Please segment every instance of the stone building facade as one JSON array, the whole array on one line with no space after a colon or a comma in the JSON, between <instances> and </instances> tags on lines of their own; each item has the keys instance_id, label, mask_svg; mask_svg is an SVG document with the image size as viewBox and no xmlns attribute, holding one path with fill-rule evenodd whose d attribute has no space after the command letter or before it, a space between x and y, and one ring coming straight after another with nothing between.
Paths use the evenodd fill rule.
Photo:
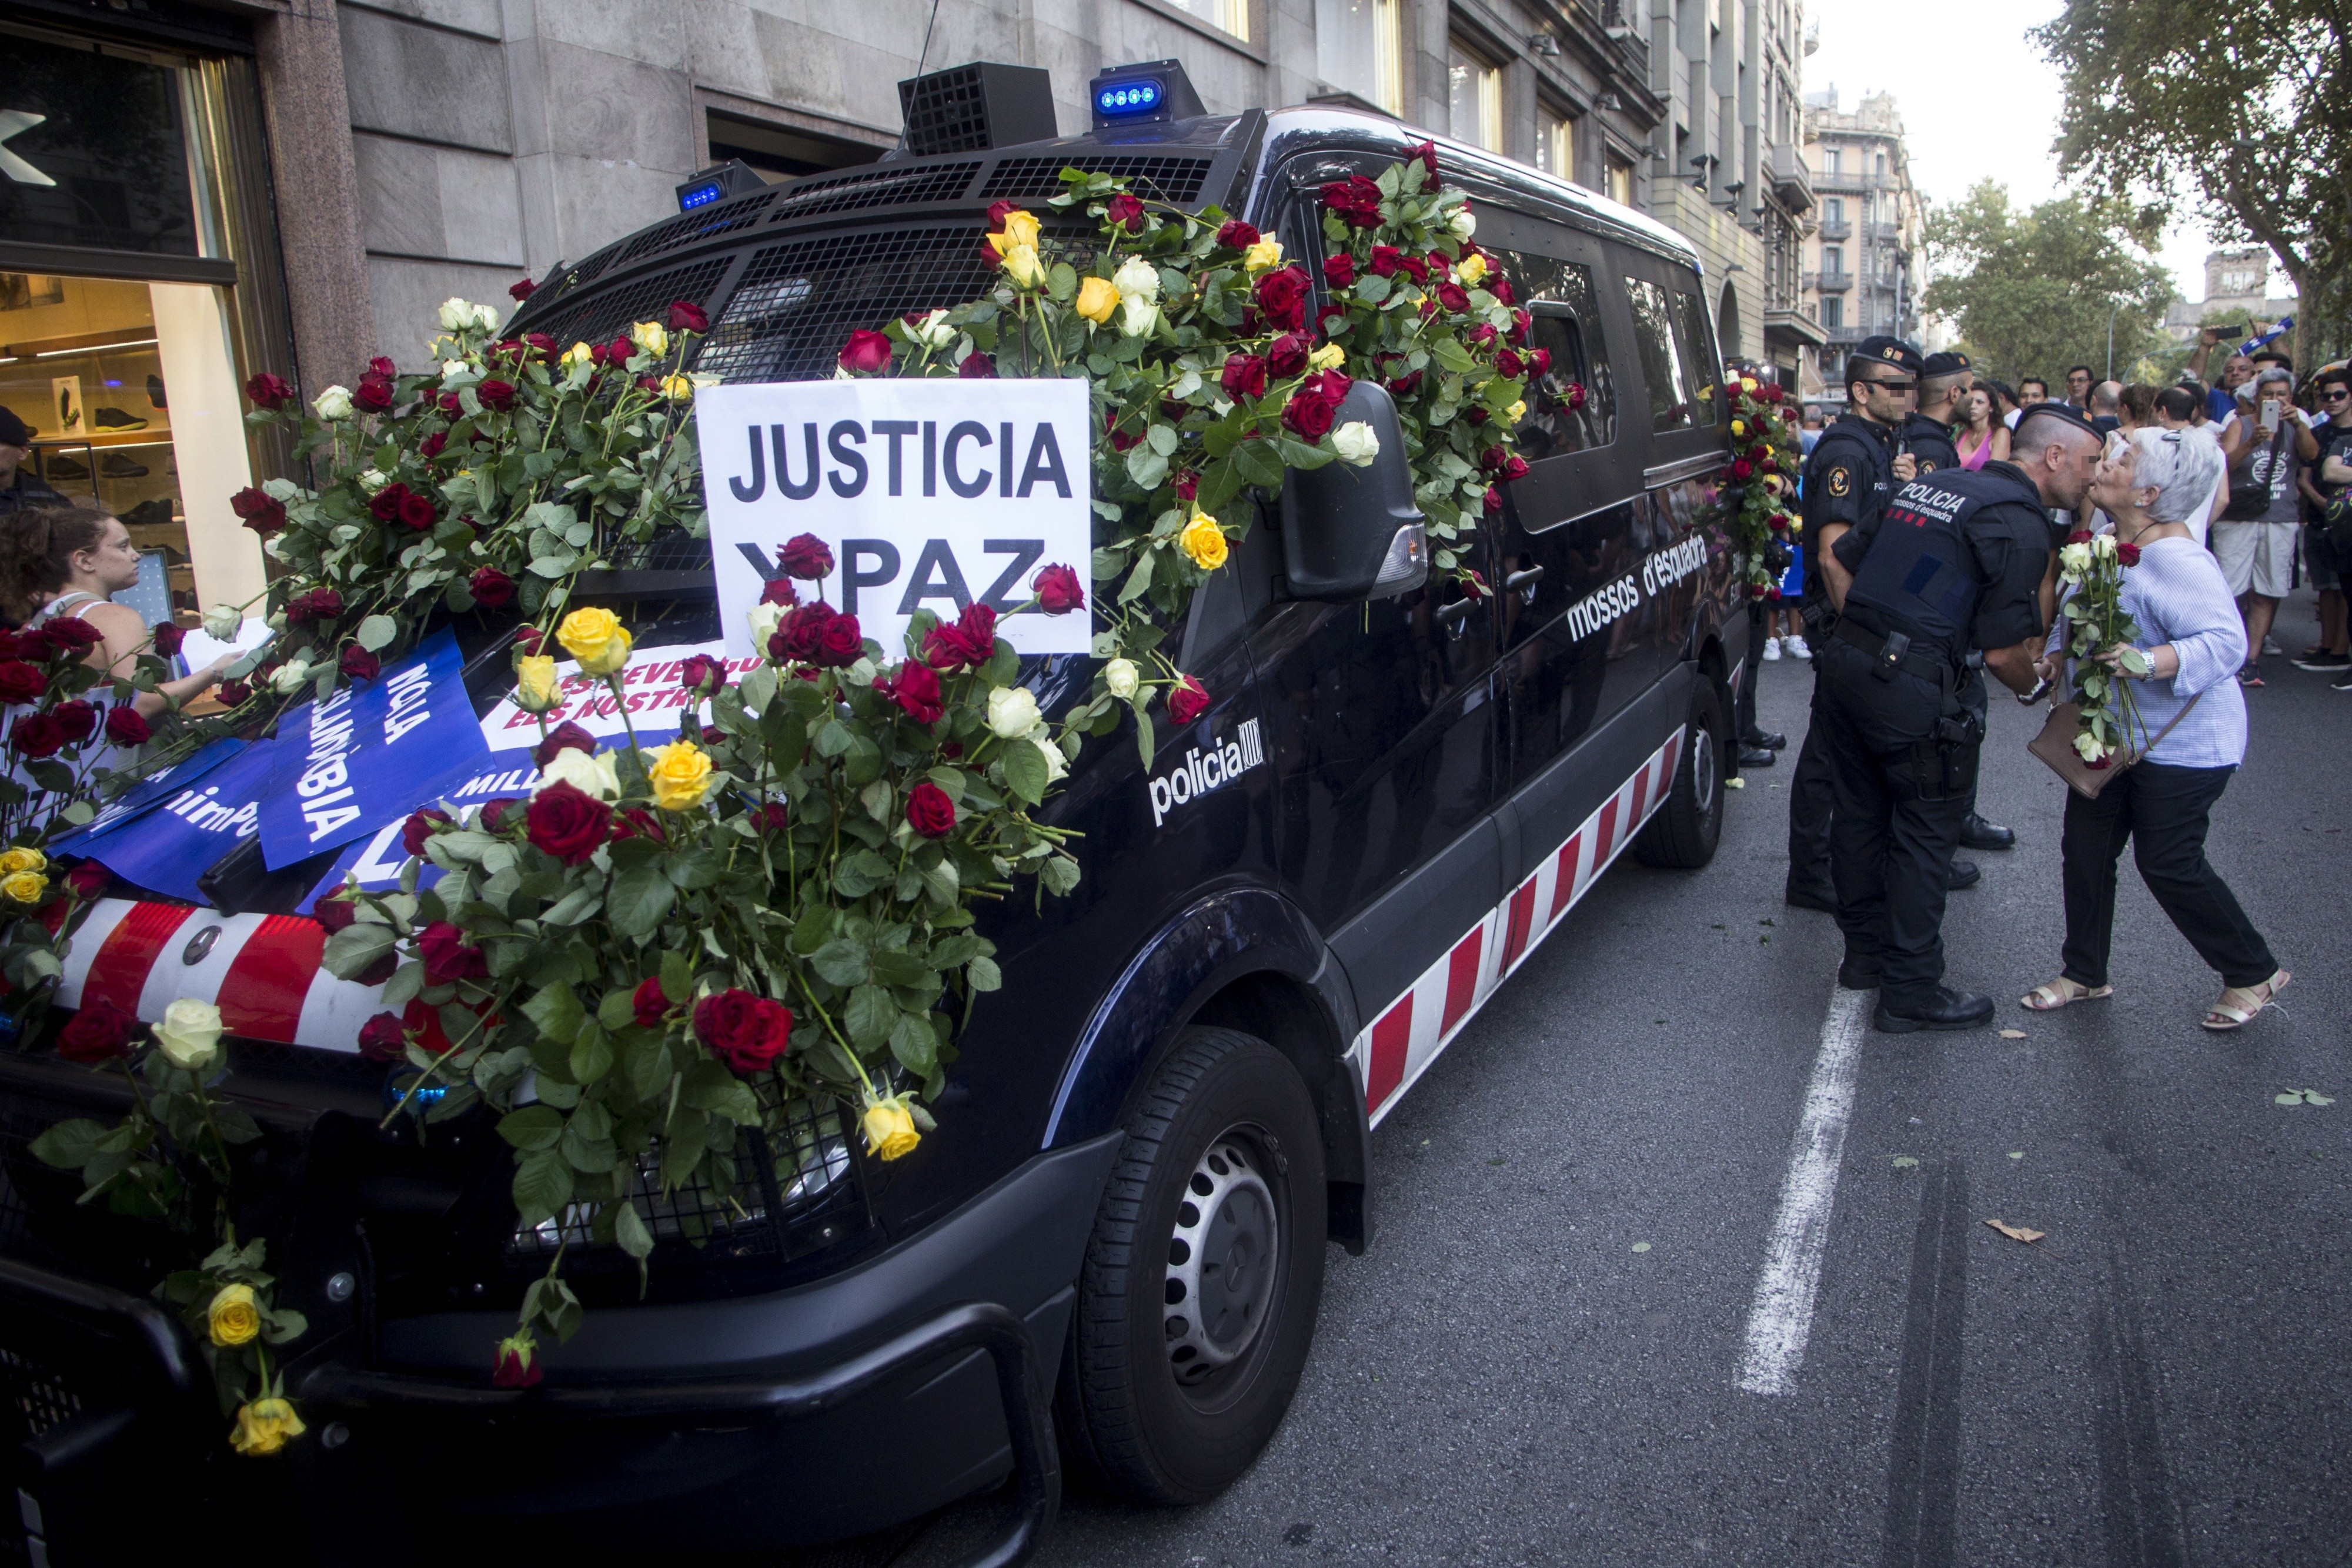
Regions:
<instances>
[{"instance_id":1,"label":"stone building facade","mask_svg":"<svg viewBox=\"0 0 2352 1568\"><path fill-rule=\"evenodd\" d=\"M1815 233L1807 240L1802 289L1826 337L1821 366L1824 392L1832 403L1843 400L1839 375L1845 355L1866 336L1889 333L1917 343L1921 327L1918 299L1924 285L1924 208L1910 174L1901 115L1891 93L1865 95L1850 113L1841 110L1833 86L1806 99L1806 153L1819 203Z\"/></svg>"},{"instance_id":2,"label":"stone building facade","mask_svg":"<svg viewBox=\"0 0 2352 1568\"><path fill-rule=\"evenodd\" d=\"M2210 251L2204 263L2204 294L2201 301L2177 300L2168 308L2163 327L2173 344L2193 344L2204 321L2254 324L2263 329L2296 313L2299 299L2293 292L2275 296L2268 289L2274 260L2264 246ZM2292 331L2282 341L2287 352L2294 352Z\"/></svg>"}]
</instances>

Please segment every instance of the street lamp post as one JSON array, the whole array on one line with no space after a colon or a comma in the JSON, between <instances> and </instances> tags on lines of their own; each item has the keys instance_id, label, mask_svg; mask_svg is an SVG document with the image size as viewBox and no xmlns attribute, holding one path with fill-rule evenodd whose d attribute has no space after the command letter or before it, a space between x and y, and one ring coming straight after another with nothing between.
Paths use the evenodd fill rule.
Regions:
<instances>
[{"instance_id":1,"label":"street lamp post","mask_svg":"<svg viewBox=\"0 0 2352 1568\"><path fill-rule=\"evenodd\" d=\"M2121 308L2120 302L2111 311L2110 319L2107 335L2106 372L2105 380L2114 381L2114 347L2115 323Z\"/></svg>"}]
</instances>

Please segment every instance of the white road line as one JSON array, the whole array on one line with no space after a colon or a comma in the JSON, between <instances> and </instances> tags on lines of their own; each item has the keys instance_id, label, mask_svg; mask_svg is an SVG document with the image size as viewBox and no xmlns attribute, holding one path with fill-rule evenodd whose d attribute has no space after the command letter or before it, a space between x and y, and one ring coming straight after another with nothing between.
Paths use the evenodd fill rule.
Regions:
<instances>
[{"instance_id":1,"label":"white road line","mask_svg":"<svg viewBox=\"0 0 2352 1568\"><path fill-rule=\"evenodd\" d=\"M1741 1390L1762 1395L1791 1394L1808 1342L1854 1089L1864 1018L1873 993L1840 988L1834 992L1820 1037L1820 1045L1748 1323L1743 1361L1736 1383Z\"/></svg>"}]
</instances>

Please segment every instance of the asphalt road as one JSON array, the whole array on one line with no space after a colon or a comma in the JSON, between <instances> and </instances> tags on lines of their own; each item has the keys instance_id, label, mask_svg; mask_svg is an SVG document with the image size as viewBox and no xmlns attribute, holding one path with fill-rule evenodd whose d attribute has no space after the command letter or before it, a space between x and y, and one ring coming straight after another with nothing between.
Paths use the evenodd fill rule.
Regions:
<instances>
[{"instance_id":1,"label":"asphalt road","mask_svg":"<svg viewBox=\"0 0 2352 1568\"><path fill-rule=\"evenodd\" d=\"M2352 817L2346 782L2352 698L2275 659L2252 694L2251 757L2219 808L2210 854L2295 977L2283 1007L2235 1035L2207 1035L2196 1022L2220 987L2125 866L2112 1000L2036 1016L2015 998L2058 969L2060 784L2022 749L2040 719L1997 695L1980 801L2021 839L1947 917L1951 978L1998 998L1997 1033L1859 1037L1850 1115L1833 1176L1817 1289L1786 1393L1739 1388L1751 1312L1833 1001L1840 943L1831 918L1783 908L1786 767L1749 775L1712 867L1681 875L1620 862L1374 1134L1378 1239L1360 1260L1332 1250L1317 1345L1289 1418L1263 1458L1220 1500L1185 1511L1137 1511L1075 1493L1040 1563L1127 1568L1381 1562L1483 1564L2307 1564L2352 1561L2352 1357L2346 1354L2351 1218ZM802 1555L803 1565L948 1563L990 1520L980 1500L887 1538ZM1763 722L1801 739L1811 668L1788 661L1764 666ZM2276 635L2292 650L2314 632L2309 592L2290 602ZM2284 1108L2273 1097L2308 1087L2340 1103ZM1988 1228L1992 1218L2046 1233L2028 1246Z\"/></svg>"}]
</instances>

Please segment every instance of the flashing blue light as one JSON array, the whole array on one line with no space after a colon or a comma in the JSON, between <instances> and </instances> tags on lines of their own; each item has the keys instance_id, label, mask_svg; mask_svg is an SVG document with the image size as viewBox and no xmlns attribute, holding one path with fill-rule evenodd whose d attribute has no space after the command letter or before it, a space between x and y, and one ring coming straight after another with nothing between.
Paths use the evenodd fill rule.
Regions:
<instances>
[{"instance_id":1,"label":"flashing blue light","mask_svg":"<svg viewBox=\"0 0 2352 1568\"><path fill-rule=\"evenodd\" d=\"M679 204L681 211L690 211L720 200L723 187L716 181L692 188L680 195Z\"/></svg>"},{"instance_id":2,"label":"flashing blue light","mask_svg":"<svg viewBox=\"0 0 2352 1568\"><path fill-rule=\"evenodd\" d=\"M1159 108L1162 100L1162 86L1154 78L1110 84L1097 89L1095 99L1097 111L1107 116L1118 117L1144 114Z\"/></svg>"},{"instance_id":3,"label":"flashing blue light","mask_svg":"<svg viewBox=\"0 0 2352 1568\"><path fill-rule=\"evenodd\" d=\"M437 1104L448 1093L448 1084L436 1082L424 1085L409 1094L409 1088L422 1074L414 1069L404 1067L387 1076L383 1088L383 1101L388 1110L402 1105L404 1095L412 1110L421 1113Z\"/></svg>"}]
</instances>

